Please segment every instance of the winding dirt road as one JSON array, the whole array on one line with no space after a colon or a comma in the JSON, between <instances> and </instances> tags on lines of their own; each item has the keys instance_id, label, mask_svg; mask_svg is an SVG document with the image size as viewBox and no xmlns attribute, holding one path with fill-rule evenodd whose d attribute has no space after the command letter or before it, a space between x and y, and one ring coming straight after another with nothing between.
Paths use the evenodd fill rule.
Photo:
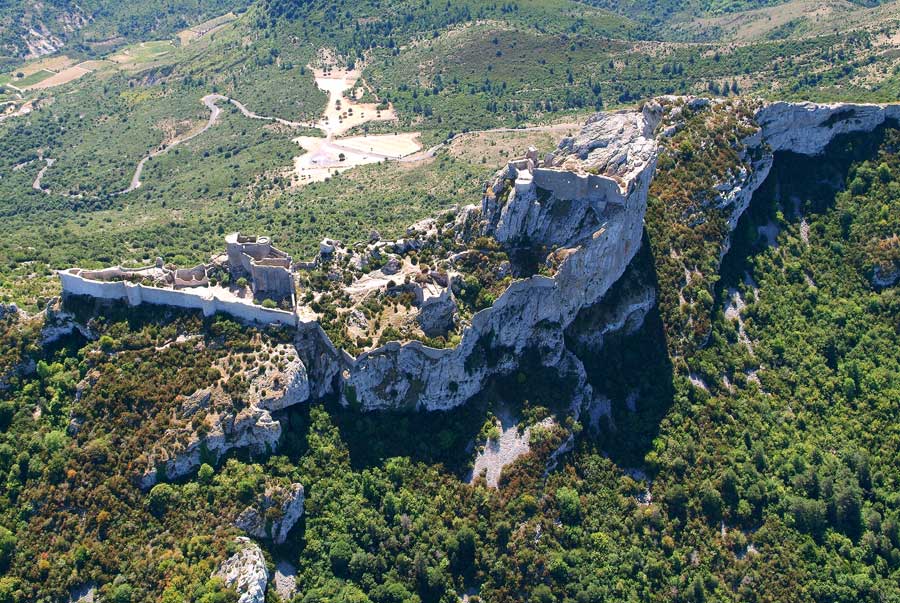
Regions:
<instances>
[{"instance_id":1,"label":"winding dirt road","mask_svg":"<svg viewBox=\"0 0 900 603\"><path fill-rule=\"evenodd\" d=\"M362 154L357 148L341 146L341 139L334 139L332 130L323 126L324 119L317 123L307 122L296 122L277 117L260 115L250 110L241 101L216 93L202 96L201 101L211 112L207 121L200 129L158 147L146 155L138 162L128 187L111 195L120 196L137 190L142 184L141 178L144 167L149 160L164 154L174 147L187 142L201 135L218 123L222 110L217 103L222 102L229 102L235 106L245 118L274 122L294 129L307 128L315 128L323 130L327 136L316 145L315 153L310 154L309 160L317 164L316 169L338 168L345 169L356 166L343 163L317 160L312 155L344 154L351 157ZM557 124L519 128L500 128L459 133L453 137L428 149L401 156L391 155L367 150L360 164L373 161L393 160L406 163L421 161L435 156L440 149L447 147L458 138L485 133L553 131L570 125ZM42 186L42 179L47 171L53 164L55 159L41 157L46 164L38 173L32 185L33 189L50 195L52 191ZM63 194L68 197L81 199L82 195Z\"/></svg>"},{"instance_id":2,"label":"winding dirt road","mask_svg":"<svg viewBox=\"0 0 900 603\"><path fill-rule=\"evenodd\" d=\"M40 169L32 185L33 189L46 194L50 194L51 190L42 188L41 180L48 169L52 166L55 161L53 158L45 158L41 156L39 159L45 162L44 167Z\"/></svg>"},{"instance_id":3,"label":"winding dirt road","mask_svg":"<svg viewBox=\"0 0 900 603\"><path fill-rule=\"evenodd\" d=\"M200 129L182 138L174 140L168 144L159 147L140 160L137 165L130 184L127 188L113 194L115 196L126 194L138 189L141 185L141 177L144 166L151 159L165 153L172 148L178 145L188 141L202 134L212 127L218 120L221 114L221 110L216 104L217 101L224 100L231 100L227 97L217 94L210 94L205 96L201 99L202 103L210 110L210 116L206 124Z\"/></svg>"}]
</instances>

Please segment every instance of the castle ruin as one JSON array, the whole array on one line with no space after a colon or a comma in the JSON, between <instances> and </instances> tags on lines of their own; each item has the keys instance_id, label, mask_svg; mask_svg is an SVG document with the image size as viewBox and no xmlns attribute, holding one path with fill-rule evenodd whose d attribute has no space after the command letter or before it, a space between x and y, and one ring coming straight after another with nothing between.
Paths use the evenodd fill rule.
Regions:
<instances>
[{"instance_id":1,"label":"castle ruin","mask_svg":"<svg viewBox=\"0 0 900 603\"><path fill-rule=\"evenodd\" d=\"M136 268L112 267L99 270L73 268L58 272L64 295L84 295L100 299L125 301L133 306L145 303L191 309L201 309L206 317L222 311L243 320L268 324L296 325L294 273L290 256L272 245L267 237L246 236L239 233L232 233L226 236L226 254L215 257L209 264L200 264L192 268L179 268L165 265L160 257L153 265ZM247 278L247 286L242 285L241 278Z\"/></svg>"}]
</instances>

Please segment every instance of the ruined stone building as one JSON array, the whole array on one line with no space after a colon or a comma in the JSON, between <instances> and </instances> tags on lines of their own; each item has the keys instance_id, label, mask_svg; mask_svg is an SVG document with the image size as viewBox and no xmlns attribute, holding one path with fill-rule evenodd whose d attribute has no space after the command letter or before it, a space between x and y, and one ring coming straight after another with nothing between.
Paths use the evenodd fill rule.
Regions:
<instances>
[{"instance_id":1,"label":"ruined stone building","mask_svg":"<svg viewBox=\"0 0 900 603\"><path fill-rule=\"evenodd\" d=\"M244 235L237 232L226 235L226 246L229 268L234 278L245 276L250 280L255 297L276 300L289 299L293 301L294 291L294 283L292 271L292 258L284 252L274 247L268 237Z\"/></svg>"}]
</instances>

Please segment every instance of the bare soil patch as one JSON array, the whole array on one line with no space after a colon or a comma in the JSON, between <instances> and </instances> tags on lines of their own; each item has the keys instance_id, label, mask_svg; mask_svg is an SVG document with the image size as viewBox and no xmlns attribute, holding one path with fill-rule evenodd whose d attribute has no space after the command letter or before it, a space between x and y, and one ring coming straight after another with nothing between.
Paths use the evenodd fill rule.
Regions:
<instances>
[{"instance_id":1,"label":"bare soil patch","mask_svg":"<svg viewBox=\"0 0 900 603\"><path fill-rule=\"evenodd\" d=\"M68 83L77 79L93 71L80 65L76 65L67 68L46 79L28 87L29 90L50 88Z\"/></svg>"}]
</instances>

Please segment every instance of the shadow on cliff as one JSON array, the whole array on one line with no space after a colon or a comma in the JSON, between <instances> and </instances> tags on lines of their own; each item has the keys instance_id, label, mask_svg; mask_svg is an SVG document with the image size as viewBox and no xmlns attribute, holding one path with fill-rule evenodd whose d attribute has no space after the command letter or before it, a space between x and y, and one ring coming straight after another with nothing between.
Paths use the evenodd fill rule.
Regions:
<instances>
[{"instance_id":1,"label":"shadow on cliff","mask_svg":"<svg viewBox=\"0 0 900 603\"><path fill-rule=\"evenodd\" d=\"M599 437L600 446L617 463L626 467L640 467L658 432L660 422L671 406L674 394L673 373L661 320L655 308L650 310L639 327L626 328L605 336L599 351L578 344L572 329L596 330L609 322L620 308L657 287L654 265L646 233L642 249L621 278L599 304L585 310L566 333L566 347L582 361L594 392L610 399L610 416L591 427L587 415L582 416L589 437ZM334 400L325 403L350 452L351 463L356 469L382 465L387 458L401 456L420 462L443 465L445 469L463 478L469 471L475 455L472 445L493 409L499 404L526 419L544 407L561 419L567 415L578 381L572 376L543 366L539 350L528 350L520 356L517 371L490 379L480 394L459 407L444 412L380 411L361 413L357 410L343 408Z\"/></svg>"},{"instance_id":2,"label":"shadow on cliff","mask_svg":"<svg viewBox=\"0 0 900 603\"><path fill-rule=\"evenodd\" d=\"M602 322L648 292L659 291L652 251L645 230L641 248L625 272L600 303L583 311L568 333L569 347L583 363L596 398L606 398L609 402L608 416L582 415L585 437L596 439L596 443L619 467L640 468L644 466L644 459L659 431L660 423L671 407L674 399L673 366L669 356L663 324L655 303L647 312L639 326L628 326L605 335L598 349L579 340L577 329L598 320Z\"/></svg>"},{"instance_id":3,"label":"shadow on cliff","mask_svg":"<svg viewBox=\"0 0 900 603\"><path fill-rule=\"evenodd\" d=\"M563 417L574 394L575 383L572 378L553 369L542 366L538 350L528 350L521 355L518 370L489 380L481 393L457 408L444 411L377 411L365 412L341 407L336 400L325 401L333 420L340 430L342 440L349 448L352 467L357 469L382 465L386 459L396 456L408 457L417 462L439 464L462 479L470 472L475 455L474 443L490 415L502 406L520 417L529 417L536 408L545 408Z\"/></svg>"},{"instance_id":4,"label":"shadow on cliff","mask_svg":"<svg viewBox=\"0 0 900 603\"><path fill-rule=\"evenodd\" d=\"M357 470L381 465L391 457L408 457L414 461L442 465L453 474L464 475L472 456L470 443L479 432L487 414L487 405L476 400L451 410L426 412L406 411L376 411L362 412L356 409L344 408L333 398L324 402L332 420L339 429L342 441L348 446L351 464Z\"/></svg>"},{"instance_id":5,"label":"shadow on cliff","mask_svg":"<svg viewBox=\"0 0 900 603\"><path fill-rule=\"evenodd\" d=\"M775 153L772 167L766 179L755 192L748 207L739 220L732 237L732 245L721 264L719 280L715 289L716 308L722 307L726 290L746 280L745 275L752 276L752 257L764 251L774 240L786 224L798 224L806 216L824 213L835 207L837 194L846 188L851 177L850 168L855 163L876 158L880 147L885 143L886 130L900 128L900 122L889 121L869 133L853 133L838 135L827 146L820 156L807 156L790 152Z\"/></svg>"}]
</instances>

